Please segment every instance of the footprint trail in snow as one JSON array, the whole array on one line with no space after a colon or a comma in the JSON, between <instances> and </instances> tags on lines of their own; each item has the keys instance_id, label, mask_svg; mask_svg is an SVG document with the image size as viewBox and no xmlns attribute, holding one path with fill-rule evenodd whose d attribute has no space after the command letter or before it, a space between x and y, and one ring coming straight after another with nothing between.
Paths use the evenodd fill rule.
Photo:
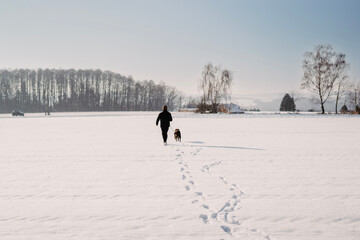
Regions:
<instances>
[{"instance_id":1,"label":"footprint trail in snow","mask_svg":"<svg viewBox=\"0 0 360 240\"><path fill-rule=\"evenodd\" d=\"M213 168L215 168L223 163L222 161L211 162L205 165L200 169L200 173L209 175L215 178L222 183L227 190L230 191L231 198L224 202L224 203L220 209L216 209L207 203L206 194L199 189L194 179L194 175L189 163L193 158L193 161L203 148L198 148L186 154L180 146L176 150L176 159L180 167L180 173L181 179L184 183L184 188L192 197L191 203L204 211L199 215L199 219L205 224L212 224L216 225L231 237L242 237L246 236L252 239L271 239L269 235L253 227L244 226L241 219L239 217L239 213L241 201L242 198L245 194L238 186L230 181L224 176L217 175ZM199 173L195 178L202 177Z\"/></svg>"}]
</instances>

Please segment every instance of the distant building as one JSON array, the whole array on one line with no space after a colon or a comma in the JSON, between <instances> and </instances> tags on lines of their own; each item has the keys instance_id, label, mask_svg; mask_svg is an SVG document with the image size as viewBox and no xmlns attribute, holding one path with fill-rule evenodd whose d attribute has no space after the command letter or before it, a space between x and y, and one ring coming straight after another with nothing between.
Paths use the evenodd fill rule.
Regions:
<instances>
[{"instance_id":1,"label":"distant building","mask_svg":"<svg viewBox=\"0 0 360 240\"><path fill-rule=\"evenodd\" d=\"M182 108L177 111L181 112L196 112L197 108Z\"/></svg>"},{"instance_id":2,"label":"distant building","mask_svg":"<svg viewBox=\"0 0 360 240\"><path fill-rule=\"evenodd\" d=\"M222 112L232 114L240 114L244 113L244 110L241 109L239 105L232 103L230 104L221 106L220 108L220 112Z\"/></svg>"},{"instance_id":3,"label":"distant building","mask_svg":"<svg viewBox=\"0 0 360 240\"><path fill-rule=\"evenodd\" d=\"M229 113L232 114L241 114L245 112L240 108L240 106L234 104L230 104L230 106Z\"/></svg>"}]
</instances>

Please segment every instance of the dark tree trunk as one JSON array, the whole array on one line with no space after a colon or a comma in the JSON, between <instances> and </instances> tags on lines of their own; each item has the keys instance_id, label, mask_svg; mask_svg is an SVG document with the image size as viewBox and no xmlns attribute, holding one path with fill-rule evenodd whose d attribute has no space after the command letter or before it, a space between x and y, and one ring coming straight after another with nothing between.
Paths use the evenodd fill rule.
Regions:
<instances>
[{"instance_id":1,"label":"dark tree trunk","mask_svg":"<svg viewBox=\"0 0 360 240\"><path fill-rule=\"evenodd\" d=\"M322 114L325 114L324 104L322 102L321 104Z\"/></svg>"},{"instance_id":2,"label":"dark tree trunk","mask_svg":"<svg viewBox=\"0 0 360 240\"><path fill-rule=\"evenodd\" d=\"M338 114L338 109L337 111L338 107L339 95L340 94L337 94L335 106L335 114Z\"/></svg>"}]
</instances>

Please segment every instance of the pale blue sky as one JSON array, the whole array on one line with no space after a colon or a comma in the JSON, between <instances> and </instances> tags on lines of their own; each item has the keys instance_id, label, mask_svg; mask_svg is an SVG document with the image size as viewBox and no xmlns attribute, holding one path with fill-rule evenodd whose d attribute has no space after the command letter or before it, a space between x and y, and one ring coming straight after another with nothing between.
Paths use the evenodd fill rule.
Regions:
<instances>
[{"instance_id":1,"label":"pale blue sky","mask_svg":"<svg viewBox=\"0 0 360 240\"><path fill-rule=\"evenodd\" d=\"M98 68L132 76L138 80L152 79L156 82L163 81L186 93L197 93L197 83L204 65L209 62L231 69L234 74L234 94L261 96L283 93L299 87L302 75L302 61L304 52L312 50L316 44L331 44L336 51L345 53L350 66L349 74L352 79L360 80L360 1L305 0L297 1L284 0L274 1L187 0L179 1L166 0L90 1L63 0L59 1L44 0L22 1L12 0L6 1L0 0L0 68Z\"/></svg>"}]
</instances>

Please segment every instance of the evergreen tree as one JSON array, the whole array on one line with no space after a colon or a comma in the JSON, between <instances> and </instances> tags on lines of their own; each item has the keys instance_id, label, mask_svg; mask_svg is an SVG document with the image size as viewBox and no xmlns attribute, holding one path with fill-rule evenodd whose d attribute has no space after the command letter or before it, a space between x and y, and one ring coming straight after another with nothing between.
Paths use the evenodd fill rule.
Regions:
<instances>
[{"instance_id":1,"label":"evergreen tree","mask_svg":"<svg viewBox=\"0 0 360 240\"><path fill-rule=\"evenodd\" d=\"M280 111L293 111L293 113L296 109L296 107L294 99L287 93L286 93L282 100L280 107Z\"/></svg>"},{"instance_id":2,"label":"evergreen tree","mask_svg":"<svg viewBox=\"0 0 360 240\"><path fill-rule=\"evenodd\" d=\"M355 109L355 113L360 114L360 106L358 105L356 105Z\"/></svg>"},{"instance_id":3,"label":"evergreen tree","mask_svg":"<svg viewBox=\"0 0 360 240\"><path fill-rule=\"evenodd\" d=\"M341 108L340 112L342 113L346 113L348 110L347 106L344 104Z\"/></svg>"}]
</instances>

